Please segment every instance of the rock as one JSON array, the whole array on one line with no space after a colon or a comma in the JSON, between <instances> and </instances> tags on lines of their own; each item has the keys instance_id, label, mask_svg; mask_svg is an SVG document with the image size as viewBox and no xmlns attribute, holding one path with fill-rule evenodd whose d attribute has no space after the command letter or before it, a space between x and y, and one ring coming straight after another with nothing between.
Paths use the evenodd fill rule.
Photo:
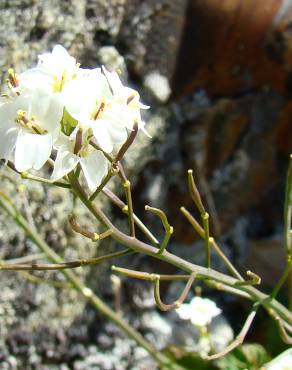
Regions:
<instances>
[{"instance_id":1,"label":"rock","mask_svg":"<svg viewBox=\"0 0 292 370\"><path fill-rule=\"evenodd\" d=\"M19 73L36 61L37 54L50 49L55 43L61 43L86 67L94 67L99 61L113 68L119 67L130 85L138 88L144 102L152 107L145 115L152 140L139 135L125 162L134 185L135 210L159 237L163 237L163 230L156 218L144 213L144 204L161 207L168 215L175 232L169 248L196 261L202 262L202 244L196 244L200 250L194 254L191 247L198 238L179 213L179 207L184 204L195 214L195 209L187 193L186 170L193 167L204 202L211 215L211 231L222 243L227 254L238 264L245 265L248 244L255 272L267 270L267 263L260 258L265 254L263 242L281 231L284 181L288 155L292 151L291 98L291 28L292 0L266 0L264 6L261 1L247 0L224 1L218 0L148 1L128 0L80 0L40 2L33 0L13 0L0 3L0 69L4 72L12 65ZM93 311L80 300L72 290L34 285L23 278L11 273L1 280L0 315L0 360L7 368L33 366L37 369L54 368L99 368L112 353L109 367L123 369L130 363L131 368L154 368L154 364L127 339L112 332ZM8 193L36 224L44 238L67 259L96 254L95 247L70 232L66 217L71 208L70 195L60 190L26 182L24 195L20 180L1 168L1 189ZM1 211L0 259L17 258L39 252ZM108 265L79 272L93 289L108 300L112 300L112 288L109 282ZM128 258L124 265L143 270L175 272L174 268L141 257L133 259ZM153 309L153 300L143 293L139 301L135 292L136 306L152 311L153 322L168 323ZM90 227L97 228L83 208L77 208L78 216ZM45 273L43 277L63 284L65 280L56 273ZM129 316L139 329L139 317L129 304ZM148 333L153 339L158 335L150 325ZM131 300L125 293L123 303L126 307ZM125 224L114 214L116 225ZM102 349L96 346L99 337ZM168 293L165 285L163 296ZM127 354L132 351L133 359Z\"/></svg>"}]
</instances>

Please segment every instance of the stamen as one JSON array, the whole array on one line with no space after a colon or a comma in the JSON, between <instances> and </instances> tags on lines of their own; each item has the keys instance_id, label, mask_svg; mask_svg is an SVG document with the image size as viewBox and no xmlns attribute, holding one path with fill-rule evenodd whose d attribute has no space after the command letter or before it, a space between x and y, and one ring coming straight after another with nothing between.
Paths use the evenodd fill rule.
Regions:
<instances>
[{"instance_id":1,"label":"stamen","mask_svg":"<svg viewBox=\"0 0 292 370\"><path fill-rule=\"evenodd\" d=\"M127 104L128 106L131 102L131 100L132 102L136 95L137 94L135 94L131 95L127 100Z\"/></svg>"},{"instance_id":2,"label":"stamen","mask_svg":"<svg viewBox=\"0 0 292 370\"><path fill-rule=\"evenodd\" d=\"M9 87L11 88L15 88L19 86L19 80L18 76L15 72L13 68L9 68L8 71L8 78L7 82Z\"/></svg>"},{"instance_id":3,"label":"stamen","mask_svg":"<svg viewBox=\"0 0 292 370\"><path fill-rule=\"evenodd\" d=\"M75 143L74 150L74 154L78 154L82 147L82 130L80 127L78 131L77 131Z\"/></svg>"},{"instance_id":4,"label":"stamen","mask_svg":"<svg viewBox=\"0 0 292 370\"><path fill-rule=\"evenodd\" d=\"M105 107L105 102L101 102L101 103L98 109L94 115L93 114L93 119L96 120L97 120L98 117L100 113L102 113Z\"/></svg>"},{"instance_id":5,"label":"stamen","mask_svg":"<svg viewBox=\"0 0 292 370\"><path fill-rule=\"evenodd\" d=\"M19 110L18 109L17 114L15 121L18 124L30 130L34 133L41 135L47 134L49 132L45 129L44 129L41 127L36 123L36 119L33 115L29 120L27 112L23 110Z\"/></svg>"}]
</instances>

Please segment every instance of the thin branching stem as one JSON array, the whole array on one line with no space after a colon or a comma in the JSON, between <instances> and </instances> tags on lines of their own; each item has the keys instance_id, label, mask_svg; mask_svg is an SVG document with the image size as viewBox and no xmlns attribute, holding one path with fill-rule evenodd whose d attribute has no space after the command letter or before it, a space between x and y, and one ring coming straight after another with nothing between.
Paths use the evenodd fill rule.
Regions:
<instances>
[{"instance_id":1,"label":"thin branching stem","mask_svg":"<svg viewBox=\"0 0 292 370\"><path fill-rule=\"evenodd\" d=\"M25 179L34 181L42 183L49 185L53 185L64 188L70 188L70 184L64 182L58 181L52 181L48 179L33 175L28 172L24 172L20 173L20 172L16 170L15 166L9 160L7 163L7 166L15 172L21 175L22 178Z\"/></svg>"},{"instance_id":2,"label":"thin branching stem","mask_svg":"<svg viewBox=\"0 0 292 370\"><path fill-rule=\"evenodd\" d=\"M275 319L278 325L280 335L283 341L287 344L291 345L292 343L292 337L288 332L285 327L285 323L278 317L275 318Z\"/></svg>"},{"instance_id":3,"label":"thin branching stem","mask_svg":"<svg viewBox=\"0 0 292 370\"><path fill-rule=\"evenodd\" d=\"M275 299L279 292L282 287L288 278L292 270L292 263L288 264L287 264L283 273L278 282L274 288L270 296L271 296L272 299Z\"/></svg>"},{"instance_id":4,"label":"thin branching stem","mask_svg":"<svg viewBox=\"0 0 292 370\"><path fill-rule=\"evenodd\" d=\"M5 261L0 261L0 270L19 271L38 271L55 270L72 269L85 266L96 265L112 259L128 255L134 252L130 249L125 249L118 252L114 252L103 256L90 258L86 259L80 259L66 262L49 264L39 263L32 263L28 264L20 263L8 263Z\"/></svg>"},{"instance_id":5,"label":"thin branching stem","mask_svg":"<svg viewBox=\"0 0 292 370\"><path fill-rule=\"evenodd\" d=\"M249 270L246 273L248 280L236 282L236 286L251 285L260 285L261 283L261 277L255 273Z\"/></svg>"},{"instance_id":6,"label":"thin branching stem","mask_svg":"<svg viewBox=\"0 0 292 370\"><path fill-rule=\"evenodd\" d=\"M243 277L241 275L226 256L218 245L215 241L214 238L209 238L210 244L219 257L220 257L231 274L235 277L242 281L244 281ZM204 239L205 237L205 232L204 230L199 224L196 220L185 207L181 207L180 210L193 227L200 237Z\"/></svg>"},{"instance_id":7,"label":"thin branching stem","mask_svg":"<svg viewBox=\"0 0 292 370\"><path fill-rule=\"evenodd\" d=\"M289 164L286 181L285 197L284 210L284 242L287 255L288 262L288 264L290 259L291 262L292 256L292 250L291 231L292 209L292 156L291 154Z\"/></svg>"},{"instance_id":8,"label":"thin branching stem","mask_svg":"<svg viewBox=\"0 0 292 370\"><path fill-rule=\"evenodd\" d=\"M156 238L151 232L138 217L136 214L133 214L134 221L137 226L142 232L150 241L155 247L159 248L160 245L158 240ZM110 190L108 188L104 188L102 191L110 200L111 202L121 209L124 213L128 214L128 211L125 203L115 194Z\"/></svg>"},{"instance_id":9,"label":"thin branching stem","mask_svg":"<svg viewBox=\"0 0 292 370\"><path fill-rule=\"evenodd\" d=\"M107 230L104 232L99 234L83 228L78 224L74 215L72 213L70 216L69 214L68 220L72 228L75 232L80 234L90 239L94 242L102 240L108 237L112 234L112 230Z\"/></svg>"},{"instance_id":10,"label":"thin branching stem","mask_svg":"<svg viewBox=\"0 0 292 370\"><path fill-rule=\"evenodd\" d=\"M129 180L126 180L123 184L123 188L124 186L127 202L127 208L129 220L130 234L133 237L135 237L135 226L134 217L133 206L131 190L131 184Z\"/></svg>"},{"instance_id":11,"label":"thin branching stem","mask_svg":"<svg viewBox=\"0 0 292 370\"><path fill-rule=\"evenodd\" d=\"M286 262L287 266L292 265L292 232L291 227L292 227L291 223L292 219L292 154L290 157L287 175L286 180L285 199L284 206L284 243L286 254ZM288 281L288 290L289 306L292 311L292 273L291 270L287 277Z\"/></svg>"},{"instance_id":12,"label":"thin branching stem","mask_svg":"<svg viewBox=\"0 0 292 370\"><path fill-rule=\"evenodd\" d=\"M215 360L225 356L227 354L242 344L252 324L257 312L258 306L256 303L248 316L240 332L237 336L234 341L233 341L224 349L220 352L206 357L209 360Z\"/></svg>"},{"instance_id":13,"label":"thin branching stem","mask_svg":"<svg viewBox=\"0 0 292 370\"><path fill-rule=\"evenodd\" d=\"M167 246L171 236L173 233L173 228L169 223L166 214L160 209L148 206L147 204L145 207L146 212L147 211L149 211L157 215L160 219L163 225L165 231L165 235L163 240L161 244L160 245L158 253L159 254L163 253Z\"/></svg>"},{"instance_id":14,"label":"thin branching stem","mask_svg":"<svg viewBox=\"0 0 292 370\"><path fill-rule=\"evenodd\" d=\"M161 367L172 370L185 370L180 365L176 364L168 357L162 353L158 352L150 343L143 338L141 334L137 331L118 315L97 296L93 291L83 284L81 280L75 275L73 271L65 269L61 271L76 291L82 294L85 299L97 310L99 311L120 328L127 336L135 341L138 345L142 347L159 363ZM13 204L10 199L1 192L0 193L0 207L4 209L24 231L26 234L47 257L49 259L54 263L63 263L61 257L52 250L44 241L35 230L33 230Z\"/></svg>"},{"instance_id":15,"label":"thin branching stem","mask_svg":"<svg viewBox=\"0 0 292 370\"><path fill-rule=\"evenodd\" d=\"M205 248L206 252L205 263L208 268L210 268L211 264L211 260L210 241L209 222L209 215L206 211L205 213L201 215L201 217L204 229L204 234Z\"/></svg>"},{"instance_id":16,"label":"thin branching stem","mask_svg":"<svg viewBox=\"0 0 292 370\"><path fill-rule=\"evenodd\" d=\"M22 263L27 263L32 261L41 259L45 257L45 254L43 253L39 253L35 254L24 256L17 258L15 258L7 260L1 260L0 263L2 262L7 263L17 264Z\"/></svg>"},{"instance_id":17,"label":"thin branching stem","mask_svg":"<svg viewBox=\"0 0 292 370\"><path fill-rule=\"evenodd\" d=\"M189 276L189 278L179 298L174 302L170 304L166 304L162 302L160 294L160 275L156 275L154 281L154 295L155 301L158 307L163 311L169 311L177 308L181 306L181 305L185 300L190 290L197 274L193 273Z\"/></svg>"},{"instance_id":18,"label":"thin branching stem","mask_svg":"<svg viewBox=\"0 0 292 370\"><path fill-rule=\"evenodd\" d=\"M206 211L202 201L201 198L200 194L195 183L193 175L193 172L190 168L188 171L188 182L189 192L191 197L194 202L200 213L201 219L203 224L204 232L205 250L206 252L205 263L208 269L211 265L210 237L209 222L209 215Z\"/></svg>"},{"instance_id":19,"label":"thin branching stem","mask_svg":"<svg viewBox=\"0 0 292 370\"><path fill-rule=\"evenodd\" d=\"M112 265L112 271L116 272L128 277L137 279L142 280L151 281L155 281L155 280L158 275L158 274L152 273L143 272L124 268ZM175 275L159 274L159 275L160 280L163 281L184 281L189 279L191 275Z\"/></svg>"},{"instance_id":20,"label":"thin branching stem","mask_svg":"<svg viewBox=\"0 0 292 370\"><path fill-rule=\"evenodd\" d=\"M75 193L93 215L106 227L113 230L112 237L118 242L136 251L162 260L181 269L190 274L194 271L197 275L197 278L212 280L223 283L225 285L233 287L238 280L238 278L234 278L214 270L205 268L205 267L193 264L177 256L172 254L165 250L162 254L157 255L157 248L125 234L116 228L100 208L96 207L96 205L88 201L87 195L78 182L71 173L70 178L70 182ZM272 309L285 321L287 321L290 325L292 322L292 313L288 310L276 300L270 300L268 295L261 292L253 286L240 286L236 288L249 294L250 299L255 302L259 302L266 308L268 312Z\"/></svg>"},{"instance_id":21,"label":"thin branching stem","mask_svg":"<svg viewBox=\"0 0 292 370\"><path fill-rule=\"evenodd\" d=\"M136 121L133 126L133 128L128 137L125 143L123 144L114 160L115 163L121 161L127 151L130 147L134 141L138 132L138 124Z\"/></svg>"},{"instance_id":22,"label":"thin branching stem","mask_svg":"<svg viewBox=\"0 0 292 370\"><path fill-rule=\"evenodd\" d=\"M102 190L108 183L114 175L115 173L115 171L111 168L105 177L102 181L101 183L94 192L89 198L90 201L94 201L95 198L99 195Z\"/></svg>"}]
</instances>

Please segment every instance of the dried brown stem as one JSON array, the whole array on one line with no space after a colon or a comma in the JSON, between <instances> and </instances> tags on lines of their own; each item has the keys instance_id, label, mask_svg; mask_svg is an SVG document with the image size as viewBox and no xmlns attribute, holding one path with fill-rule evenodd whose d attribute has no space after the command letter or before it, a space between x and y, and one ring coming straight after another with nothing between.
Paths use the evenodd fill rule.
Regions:
<instances>
[{"instance_id":1,"label":"dried brown stem","mask_svg":"<svg viewBox=\"0 0 292 370\"><path fill-rule=\"evenodd\" d=\"M122 160L122 159L127 151L130 147L135 139L138 131L138 124L136 121L133 126L133 128L128 137L125 143L123 144L114 160L115 163L117 163Z\"/></svg>"},{"instance_id":2,"label":"dried brown stem","mask_svg":"<svg viewBox=\"0 0 292 370\"><path fill-rule=\"evenodd\" d=\"M40 263L22 264L14 264L10 263L0 262L0 270L17 271L39 271L54 270L58 270L71 269L86 266L99 264L108 260L128 255L134 252L130 249L124 249L124 250L117 252L112 253L104 256L96 257L88 259L80 259L72 261L64 262L60 263L44 264Z\"/></svg>"}]
</instances>

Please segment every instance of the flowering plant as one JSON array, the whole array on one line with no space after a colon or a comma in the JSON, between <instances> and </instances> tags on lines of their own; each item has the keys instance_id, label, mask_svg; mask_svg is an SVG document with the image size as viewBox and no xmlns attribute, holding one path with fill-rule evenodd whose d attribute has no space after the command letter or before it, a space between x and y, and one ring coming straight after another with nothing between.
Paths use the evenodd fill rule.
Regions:
<instances>
[{"instance_id":1,"label":"flowering plant","mask_svg":"<svg viewBox=\"0 0 292 370\"><path fill-rule=\"evenodd\" d=\"M80 165L88 186L91 192L95 191L109 171L106 153L116 154L121 146L127 139L128 133L136 127L144 130L144 123L141 118L140 110L149 108L140 102L138 92L123 85L117 73L107 71L105 67L93 69L82 69L61 45L56 45L51 52L40 55L38 64L33 68L19 75L10 70L8 82L9 90L2 99L0 109L0 116L2 123L0 130L0 158L13 162L17 171L22 172L32 170L40 170L51 156L53 151L57 151L54 163L54 169L51 176L52 181L59 180Z\"/></svg>"},{"instance_id":2,"label":"flowering plant","mask_svg":"<svg viewBox=\"0 0 292 370\"><path fill-rule=\"evenodd\" d=\"M72 213L68 218L73 231L93 241L111 238L128 248L103 256L66 262L46 244L4 193L0 192L0 205L27 234L52 263L23 263L1 262L0 270L61 270L73 287L83 295L91 304L119 326L130 337L147 350L162 367L174 370L183 369L168 356L159 352L138 333L121 317L108 307L68 269L95 264L137 252L159 259L182 270L186 274L176 275L155 274L112 266L113 271L128 277L150 281L154 286L154 296L157 306L164 311L176 309L179 316L201 328L206 327L221 311L211 300L194 297L189 305L183 303L196 280L200 280L216 289L239 295L254 303L238 336L223 351L206 356L210 361L222 357L242 343L260 307L264 308L277 324L282 338L286 343L292 343L292 313L275 299L292 270L291 220L292 216L292 159L288 171L285 204L285 246L287 259L286 268L281 278L269 296L255 287L261 283L260 277L249 270L245 279L223 252L212 236L209 226L209 215L205 208L195 183L192 170L188 170L188 181L189 193L201 217L201 225L184 206L180 208L181 213L204 241L206 261L204 266L191 263L167 251L168 245L174 230L162 209L145 206L145 210L156 215L161 222L164 230L164 237L160 242L134 212L131 185L121 161L140 130L147 134L140 110L150 108L140 102L139 93L133 89L123 85L118 74L105 68L83 69L61 45L56 45L51 52L40 55L36 66L19 75L10 69L8 75L8 87L0 101L0 159L4 159L9 167L24 178L68 189L81 201L105 230L101 233L82 228ZM108 217L96 203L95 199L101 192L127 216L129 223L129 232L124 232L114 225ZM160 281L186 281L185 287L177 301L167 304L162 301L160 293ZM112 177L118 178L124 191L126 203L106 187ZM228 273L219 272L212 268L212 253L222 259ZM46 164L52 167L50 179L33 174ZM135 235L138 227L144 237L143 241Z\"/></svg>"}]
</instances>

